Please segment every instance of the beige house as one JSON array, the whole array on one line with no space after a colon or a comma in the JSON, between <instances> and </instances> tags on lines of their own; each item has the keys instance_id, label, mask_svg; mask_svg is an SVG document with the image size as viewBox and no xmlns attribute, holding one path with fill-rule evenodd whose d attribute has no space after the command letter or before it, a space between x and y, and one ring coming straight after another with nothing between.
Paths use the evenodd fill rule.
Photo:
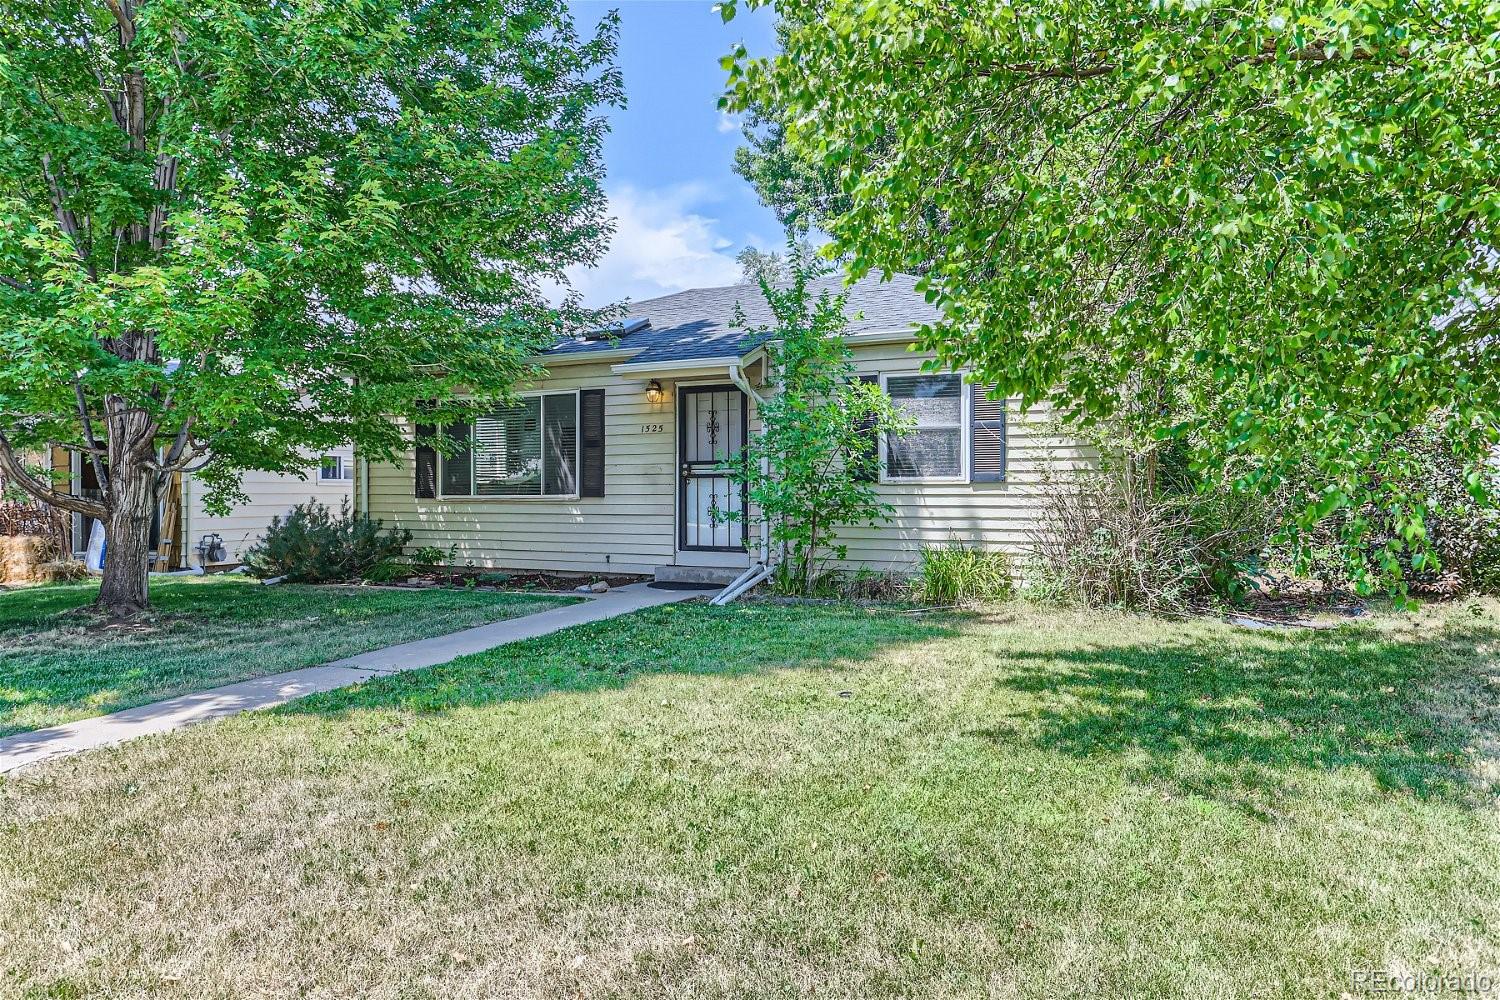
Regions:
<instances>
[{"instance_id":1,"label":"beige house","mask_svg":"<svg viewBox=\"0 0 1500 1000\"><path fill-rule=\"evenodd\" d=\"M316 502L336 512L347 502L351 507L355 465L352 446L332 449L319 460L309 462L305 477L252 470L243 473L241 487L249 501L235 507L225 514L211 514L205 506L206 487L190 476L183 478L181 535L192 566L199 563L198 547L206 537L217 536L222 540L223 558L209 562L240 563L247 549L262 537L274 516L285 516L295 505Z\"/></svg>"},{"instance_id":2,"label":"beige house","mask_svg":"<svg viewBox=\"0 0 1500 1000\"><path fill-rule=\"evenodd\" d=\"M772 320L756 286L690 290L631 305L631 318L611 335L563 342L543 357L550 377L524 389L518 404L448 432L471 442L467 452L449 457L416 445L402 463L361 462L356 501L371 516L413 531L415 545L456 546L457 562L489 568L651 575L666 580L728 581L761 559L754 527L722 520L717 511L741 509L744 496L719 468L757 429L756 400L768 390L764 353L755 338L730 325L737 302L753 327ZM961 374L923 371L924 356L912 350L915 329L934 315L908 275L885 282L865 280L847 289L848 337L860 377L878 381L915 420L917 430L901 439L882 441L879 492L897 511L892 523L846 530L848 566L900 572L915 568L923 547L953 542L1023 552L1046 478L1088 460L1078 443L1055 435L1043 414L993 400Z\"/></svg>"}]
</instances>

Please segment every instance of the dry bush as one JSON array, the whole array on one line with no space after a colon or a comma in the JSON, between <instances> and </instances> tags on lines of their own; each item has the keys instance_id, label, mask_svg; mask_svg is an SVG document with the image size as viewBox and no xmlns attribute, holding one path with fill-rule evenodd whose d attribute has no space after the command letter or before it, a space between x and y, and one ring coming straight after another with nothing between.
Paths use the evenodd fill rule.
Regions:
<instances>
[{"instance_id":1,"label":"dry bush","mask_svg":"<svg viewBox=\"0 0 1500 1000\"><path fill-rule=\"evenodd\" d=\"M895 601L904 599L908 596L909 582L903 574L863 569L853 571L837 573L833 584L839 598L846 600L867 601Z\"/></svg>"},{"instance_id":2,"label":"dry bush","mask_svg":"<svg viewBox=\"0 0 1500 1000\"><path fill-rule=\"evenodd\" d=\"M1044 494L1039 528L1032 535L1032 553L1027 569L1028 594L1046 600L1164 612L1178 611L1211 596L1237 597L1244 586L1246 562L1258 553L1265 539L1264 515L1242 499L1220 494L1169 495L1156 488L1154 477L1140 474L1127 467L1080 474L1066 484L1055 484Z\"/></svg>"},{"instance_id":3,"label":"dry bush","mask_svg":"<svg viewBox=\"0 0 1500 1000\"><path fill-rule=\"evenodd\" d=\"M818 601L854 601L887 602L907 600L910 596L910 581L905 574L887 571L878 571L865 568L827 570L819 574L809 586L805 586L797 575L795 566L784 562L777 565L765 588L768 593L781 597L798 597Z\"/></svg>"}]
</instances>

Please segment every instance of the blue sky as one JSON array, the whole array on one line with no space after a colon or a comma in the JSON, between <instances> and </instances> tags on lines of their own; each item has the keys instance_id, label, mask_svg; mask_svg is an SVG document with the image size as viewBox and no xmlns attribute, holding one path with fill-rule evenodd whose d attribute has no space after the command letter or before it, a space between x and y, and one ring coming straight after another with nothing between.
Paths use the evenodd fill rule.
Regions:
<instances>
[{"instance_id":1,"label":"blue sky","mask_svg":"<svg viewBox=\"0 0 1500 1000\"><path fill-rule=\"evenodd\" d=\"M711 9L712 0L575 0L572 5L581 32L588 32L609 9L621 11L619 62L624 76L628 106L610 113L612 131L605 143L606 187L617 229L609 252L597 268L568 273L591 307L628 298L640 300L688 288L735 283L740 277L733 255L746 245L775 249L782 244L781 229L772 212L760 205L753 189L732 171L733 151L740 142L739 126L716 108L726 78L717 61L738 40L756 55L774 49L774 14L767 8L741 14L727 26Z\"/></svg>"}]
</instances>

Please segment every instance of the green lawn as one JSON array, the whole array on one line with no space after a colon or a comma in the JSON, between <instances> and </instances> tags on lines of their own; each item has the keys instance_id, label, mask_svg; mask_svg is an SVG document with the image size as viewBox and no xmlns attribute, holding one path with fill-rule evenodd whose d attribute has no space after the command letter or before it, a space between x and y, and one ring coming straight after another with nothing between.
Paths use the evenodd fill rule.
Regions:
<instances>
[{"instance_id":1,"label":"green lawn","mask_svg":"<svg viewBox=\"0 0 1500 1000\"><path fill-rule=\"evenodd\" d=\"M0 593L0 737L123 709L194 690L316 664L389 645L529 613L566 603L567 598L470 591L405 591L386 589L292 586L265 587L242 577L214 576L152 582L153 611L141 624L104 629L87 617L68 614L94 600L98 584L36 587Z\"/></svg>"},{"instance_id":2,"label":"green lawn","mask_svg":"<svg viewBox=\"0 0 1500 1000\"><path fill-rule=\"evenodd\" d=\"M663 607L172 735L52 763L0 782L0 966L20 996L702 997L1365 997L1353 972L1500 973L1500 607L1490 602L1318 632L1252 632L1224 625L1003 607L985 615L939 616L767 605Z\"/></svg>"}]
</instances>

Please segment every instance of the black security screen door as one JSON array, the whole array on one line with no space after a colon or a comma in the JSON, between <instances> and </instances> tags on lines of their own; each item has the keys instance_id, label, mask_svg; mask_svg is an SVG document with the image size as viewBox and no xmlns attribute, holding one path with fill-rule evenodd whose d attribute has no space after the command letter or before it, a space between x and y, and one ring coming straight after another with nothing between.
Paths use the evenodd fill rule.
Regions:
<instances>
[{"instance_id":1,"label":"black security screen door","mask_svg":"<svg viewBox=\"0 0 1500 1000\"><path fill-rule=\"evenodd\" d=\"M679 391L679 447L680 469L679 504L679 545L682 550L744 551L744 521L725 521L723 513L744 511L744 488L731 482L723 470L723 464L743 450L747 437L747 410L742 392L731 386L682 387Z\"/></svg>"}]
</instances>

